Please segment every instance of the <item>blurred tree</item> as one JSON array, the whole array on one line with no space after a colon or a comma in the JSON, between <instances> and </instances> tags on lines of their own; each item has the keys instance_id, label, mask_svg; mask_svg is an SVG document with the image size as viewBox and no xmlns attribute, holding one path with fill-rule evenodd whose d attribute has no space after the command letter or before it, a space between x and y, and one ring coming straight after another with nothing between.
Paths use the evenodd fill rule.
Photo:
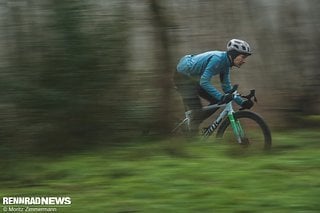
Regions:
<instances>
[{"instance_id":1,"label":"blurred tree","mask_svg":"<svg viewBox=\"0 0 320 213\"><path fill-rule=\"evenodd\" d=\"M172 60L172 55L170 49L170 39L167 31L169 27L169 22L165 13L163 12L165 11L157 0L149 0L150 5L151 17L152 24L155 29L154 37L156 45L156 49L157 67L154 68L158 76L156 85L160 88L160 96L158 100L159 108L158 119L156 119L156 125L162 134L170 133L172 125L172 119L171 121L172 113L172 90L173 86L172 84L173 68L171 60Z\"/></svg>"},{"instance_id":2,"label":"blurred tree","mask_svg":"<svg viewBox=\"0 0 320 213\"><path fill-rule=\"evenodd\" d=\"M122 96L117 90L121 87L117 84L118 79L124 75L126 71L126 45L126 24L123 20L126 9L120 5L110 20L101 19L97 13L101 12L97 5L91 5L82 1L54 1L50 3L31 4L26 7L13 7L8 12L8 24L4 26L7 31L7 49L8 66L6 82L3 86L7 94L6 102L15 109L6 113L14 113L15 120L14 124L15 128L14 135L10 135L9 139L23 148L34 145L40 149L47 149L71 148L85 144L97 143L101 138L106 139L114 134L115 125L112 121L117 120L119 115L116 106L121 104L115 96ZM2 131L12 132L7 125Z\"/></svg>"}]
</instances>

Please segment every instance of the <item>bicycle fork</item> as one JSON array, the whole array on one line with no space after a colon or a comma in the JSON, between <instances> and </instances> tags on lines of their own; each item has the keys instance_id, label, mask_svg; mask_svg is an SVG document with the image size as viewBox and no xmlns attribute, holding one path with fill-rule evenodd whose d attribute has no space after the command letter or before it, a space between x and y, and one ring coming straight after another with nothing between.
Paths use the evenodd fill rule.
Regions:
<instances>
[{"instance_id":1,"label":"bicycle fork","mask_svg":"<svg viewBox=\"0 0 320 213\"><path fill-rule=\"evenodd\" d=\"M235 119L233 111L231 111L228 113L228 117L233 130L233 131L238 143L241 144L243 143L242 138L243 140L245 136L243 128L241 126L240 121Z\"/></svg>"}]
</instances>

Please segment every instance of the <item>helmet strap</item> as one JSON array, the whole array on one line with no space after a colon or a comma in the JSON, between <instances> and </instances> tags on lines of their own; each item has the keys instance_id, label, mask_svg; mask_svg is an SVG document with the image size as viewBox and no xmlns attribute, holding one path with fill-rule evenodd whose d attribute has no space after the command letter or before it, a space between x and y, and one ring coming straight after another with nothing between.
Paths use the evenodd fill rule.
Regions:
<instances>
[{"instance_id":1,"label":"helmet strap","mask_svg":"<svg viewBox=\"0 0 320 213\"><path fill-rule=\"evenodd\" d=\"M227 50L227 55L230 63L230 67L234 66L234 62L233 62L235 58L239 55L241 54L237 51L235 50L229 50L228 52Z\"/></svg>"}]
</instances>

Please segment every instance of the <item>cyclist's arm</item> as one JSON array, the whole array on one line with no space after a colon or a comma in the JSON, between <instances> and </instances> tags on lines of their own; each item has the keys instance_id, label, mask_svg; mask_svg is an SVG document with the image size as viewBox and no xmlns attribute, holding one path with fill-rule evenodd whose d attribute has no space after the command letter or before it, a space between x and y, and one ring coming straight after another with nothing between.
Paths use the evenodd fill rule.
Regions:
<instances>
[{"instance_id":1,"label":"cyclist's arm","mask_svg":"<svg viewBox=\"0 0 320 213\"><path fill-rule=\"evenodd\" d=\"M215 75L216 75L215 71L219 66L220 62L219 58L213 56L210 60L205 69L203 73L200 78L200 86L204 89L211 95L218 100L221 100L223 94L211 84L211 78Z\"/></svg>"},{"instance_id":2,"label":"cyclist's arm","mask_svg":"<svg viewBox=\"0 0 320 213\"><path fill-rule=\"evenodd\" d=\"M228 69L225 73L219 74L222 75L222 79L220 75L220 77L221 85L224 92L227 93L232 90L232 87L230 77L230 70Z\"/></svg>"},{"instance_id":3,"label":"cyclist's arm","mask_svg":"<svg viewBox=\"0 0 320 213\"><path fill-rule=\"evenodd\" d=\"M232 87L230 77L230 70L227 71L227 72L223 74L223 78L221 80L222 88L225 93L227 93L232 90ZM241 106L243 102L242 98L239 95L238 97L234 99L237 104Z\"/></svg>"}]
</instances>

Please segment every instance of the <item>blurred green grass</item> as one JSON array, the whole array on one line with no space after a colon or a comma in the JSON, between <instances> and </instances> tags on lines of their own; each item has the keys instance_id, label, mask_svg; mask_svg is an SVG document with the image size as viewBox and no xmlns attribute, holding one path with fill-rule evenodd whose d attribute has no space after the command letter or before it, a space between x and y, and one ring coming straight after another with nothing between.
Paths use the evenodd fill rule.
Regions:
<instances>
[{"instance_id":1,"label":"blurred green grass","mask_svg":"<svg viewBox=\"0 0 320 213\"><path fill-rule=\"evenodd\" d=\"M206 212L319 212L320 178L319 141L320 133L314 130L306 131L297 131L276 133L273 138L274 144L272 151L267 153L259 153L244 149L238 146L231 146L219 142L205 141L187 141L180 139L156 140L147 139L91 151L58 157L30 156L21 156L17 159L8 159L2 162L0 193L2 197L7 196L68 196L72 198L72 207L59 208L57 212Z\"/></svg>"}]
</instances>

